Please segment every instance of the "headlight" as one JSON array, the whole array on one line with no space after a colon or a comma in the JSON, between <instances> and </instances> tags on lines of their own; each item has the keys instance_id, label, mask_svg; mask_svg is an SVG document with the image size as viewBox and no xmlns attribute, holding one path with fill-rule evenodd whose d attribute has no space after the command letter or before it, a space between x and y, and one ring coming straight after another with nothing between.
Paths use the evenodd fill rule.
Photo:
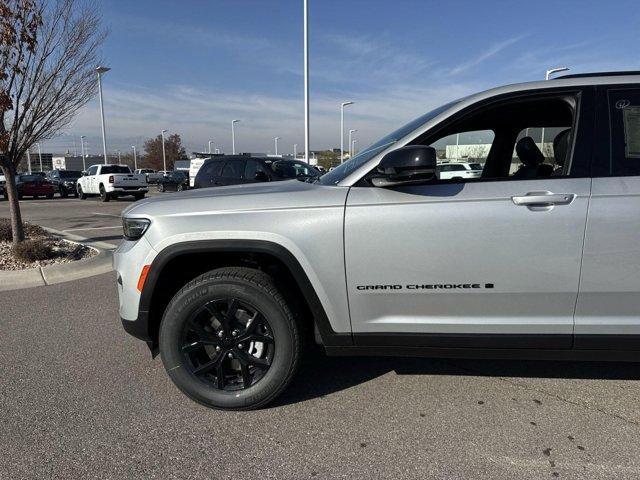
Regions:
<instances>
[{"instance_id":1,"label":"headlight","mask_svg":"<svg viewBox=\"0 0 640 480\"><path fill-rule=\"evenodd\" d=\"M142 218L129 218L123 217L123 230L125 239L130 240L136 240L142 237L148 228L151 222L150 220Z\"/></svg>"}]
</instances>

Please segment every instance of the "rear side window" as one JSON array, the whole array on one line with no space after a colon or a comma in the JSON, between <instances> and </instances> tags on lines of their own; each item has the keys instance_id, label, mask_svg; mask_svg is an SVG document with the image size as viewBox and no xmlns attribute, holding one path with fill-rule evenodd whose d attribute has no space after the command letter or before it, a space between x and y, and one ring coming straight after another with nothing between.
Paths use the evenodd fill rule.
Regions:
<instances>
[{"instance_id":1,"label":"rear side window","mask_svg":"<svg viewBox=\"0 0 640 480\"><path fill-rule=\"evenodd\" d=\"M610 150L610 176L635 176L640 175L640 90L610 90L609 95L610 137L611 141Z\"/></svg>"},{"instance_id":2,"label":"rear side window","mask_svg":"<svg viewBox=\"0 0 640 480\"><path fill-rule=\"evenodd\" d=\"M228 160L224 166L221 176L227 178L241 178L244 170L245 160Z\"/></svg>"},{"instance_id":3,"label":"rear side window","mask_svg":"<svg viewBox=\"0 0 640 480\"><path fill-rule=\"evenodd\" d=\"M220 159L216 161L208 162L203 165L198 175L206 176L208 178L218 176L220 176L221 171L223 163Z\"/></svg>"}]
</instances>

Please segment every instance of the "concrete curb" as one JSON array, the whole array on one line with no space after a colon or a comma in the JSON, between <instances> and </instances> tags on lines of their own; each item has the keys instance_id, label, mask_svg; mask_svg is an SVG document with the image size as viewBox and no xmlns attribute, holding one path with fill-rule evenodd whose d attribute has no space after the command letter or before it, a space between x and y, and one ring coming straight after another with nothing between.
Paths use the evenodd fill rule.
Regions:
<instances>
[{"instance_id":1,"label":"concrete curb","mask_svg":"<svg viewBox=\"0 0 640 480\"><path fill-rule=\"evenodd\" d=\"M103 242L92 242L88 239L74 235L70 235L53 229L46 228L49 232L66 240L83 244L99 251L98 255L93 257L68 263L51 265L24 270L12 271L0 271L0 291L5 291L57 284L102 274L112 271L112 252L117 246Z\"/></svg>"}]
</instances>

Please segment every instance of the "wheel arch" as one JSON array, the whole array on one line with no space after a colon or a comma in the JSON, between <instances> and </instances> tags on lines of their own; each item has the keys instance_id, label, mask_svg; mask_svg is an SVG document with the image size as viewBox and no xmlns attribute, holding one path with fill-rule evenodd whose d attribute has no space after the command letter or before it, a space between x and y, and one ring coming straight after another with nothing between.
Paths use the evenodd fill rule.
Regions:
<instances>
[{"instance_id":1,"label":"wheel arch","mask_svg":"<svg viewBox=\"0 0 640 480\"><path fill-rule=\"evenodd\" d=\"M140 299L139 310L139 318L146 318L148 343L153 351L157 350L159 326L166 307L173 295L189 281L201 274L213 269L231 266L247 266L262 270L272 275L287 300L291 302L306 323L310 323L324 346L345 346L352 345L352 333L336 333L333 329L323 306L300 262L296 258L288 249L274 242L262 240L197 240L170 245L159 252L151 264Z\"/></svg>"}]
</instances>

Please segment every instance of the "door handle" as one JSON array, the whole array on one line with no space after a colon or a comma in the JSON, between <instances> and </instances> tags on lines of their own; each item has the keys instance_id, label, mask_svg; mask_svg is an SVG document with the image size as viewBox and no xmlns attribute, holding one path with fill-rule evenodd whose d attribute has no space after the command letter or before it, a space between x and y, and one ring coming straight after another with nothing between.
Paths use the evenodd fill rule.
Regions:
<instances>
[{"instance_id":1,"label":"door handle","mask_svg":"<svg viewBox=\"0 0 640 480\"><path fill-rule=\"evenodd\" d=\"M557 205L568 205L575 199L576 195L572 193L565 193L557 194L547 191L542 192L529 192L523 196L515 196L511 197L514 204L519 206L542 207L551 207Z\"/></svg>"}]
</instances>

